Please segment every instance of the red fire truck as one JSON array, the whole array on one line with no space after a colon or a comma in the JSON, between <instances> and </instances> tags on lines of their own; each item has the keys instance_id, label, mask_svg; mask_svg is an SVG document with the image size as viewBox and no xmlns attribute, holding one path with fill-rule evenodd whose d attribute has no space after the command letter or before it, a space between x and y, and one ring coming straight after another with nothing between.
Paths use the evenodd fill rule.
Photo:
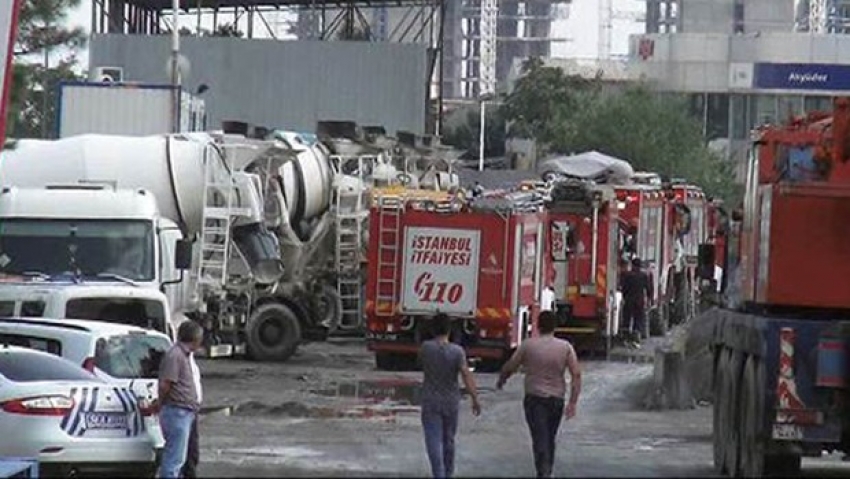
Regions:
<instances>
[{"instance_id":1,"label":"red fire truck","mask_svg":"<svg viewBox=\"0 0 850 479\"><path fill-rule=\"evenodd\" d=\"M546 215L541 202L530 201L537 196L532 192L511 192L498 197L485 197L469 202L460 197L426 197L422 191L410 190L399 195L376 195L370 214L369 263L366 292L367 342L369 350L374 351L379 369L411 368L420 343L430 335L429 320L435 313L442 312L456 318L452 339L465 347L469 356L482 359L482 366L489 368L500 366L514 348L535 329L543 277Z\"/></svg>"},{"instance_id":2,"label":"red fire truck","mask_svg":"<svg viewBox=\"0 0 850 479\"><path fill-rule=\"evenodd\" d=\"M662 289L662 275L669 260L665 253L665 219L664 212L667 205L667 199L661 186L656 184L631 184L615 186L620 221L625 225L624 255L621 259L625 262L629 260L628 256L633 255L641 260L652 281L652 296L647 313L647 320L643 334L649 335L649 325L653 318L664 313L657 307L662 304L659 300Z\"/></svg>"},{"instance_id":3,"label":"red fire truck","mask_svg":"<svg viewBox=\"0 0 850 479\"><path fill-rule=\"evenodd\" d=\"M618 259L621 255L625 232L618 218L617 203L613 187L576 180L564 180L553 185L547 202L549 250L547 261L551 272L548 276L555 296L555 310L560 320L555 334L568 337L579 350L597 350L610 348L610 339L618 333L619 318L618 281Z\"/></svg>"}]
</instances>

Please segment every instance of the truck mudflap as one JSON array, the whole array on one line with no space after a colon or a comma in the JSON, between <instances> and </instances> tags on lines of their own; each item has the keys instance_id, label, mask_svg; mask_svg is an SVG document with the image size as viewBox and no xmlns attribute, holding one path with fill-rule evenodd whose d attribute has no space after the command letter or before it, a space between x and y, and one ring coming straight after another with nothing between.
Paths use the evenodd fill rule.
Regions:
<instances>
[{"instance_id":1,"label":"truck mudflap","mask_svg":"<svg viewBox=\"0 0 850 479\"><path fill-rule=\"evenodd\" d=\"M846 385L850 321L835 321L771 318L726 311L718 312L713 347L730 349L736 353L762 358L765 374L765 401L764 432L775 441L788 441L808 443L839 443L841 439L842 422L839 396Z\"/></svg>"}]
</instances>

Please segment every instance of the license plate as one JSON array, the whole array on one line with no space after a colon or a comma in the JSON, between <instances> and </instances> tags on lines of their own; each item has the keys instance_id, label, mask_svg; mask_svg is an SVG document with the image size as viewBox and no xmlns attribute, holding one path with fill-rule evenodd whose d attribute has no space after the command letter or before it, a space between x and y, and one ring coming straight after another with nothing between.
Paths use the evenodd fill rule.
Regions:
<instances>
[{"instance_id":1,"label":"license plate","mask_svg":"<svg viewBox=\"0 0 850 479\"><path fill-rule=\"evenodd\" d=\"M773 427L773 433L772 435L773 439L784 440L803 440L803 432L800 426L789 424L775 424Z\"/></svg>"},{"instance_id":2,"label":"license plate","mask_svg":"<svg viewBox=\"0 0 850 479\"><path fill-rule=\"evenodd\" d=\"M128 424L127 414L123 413L86 413L86 425L88 429L126 429Z\"/></svg>"}]
</instances>

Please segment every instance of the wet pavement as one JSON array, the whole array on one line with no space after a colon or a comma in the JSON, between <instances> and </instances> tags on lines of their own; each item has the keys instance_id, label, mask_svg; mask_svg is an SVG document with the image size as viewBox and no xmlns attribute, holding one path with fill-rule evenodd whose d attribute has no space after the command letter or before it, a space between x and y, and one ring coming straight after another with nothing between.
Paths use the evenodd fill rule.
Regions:
<instances>
[{"instance_id":1,"label":"wet pavement","mask_svg":"<svg viewBox=\"0 0 850 479\"><path fill-rule=\"evenodd\" d=\"M287 364L258 364L235 361L202 362L207 408L201 422L202 457L199 473L207 477L270 476L428 476L429 469L424 449L418 408L421 372L391 373L375 371L374 360L358 342L341 345L311 344ZM644 411L638 405L651 376L652 366L644 362L584 361L584 388L577 418L563 424L556 467L558 475L689 477L711 474L710 407L664 413ZM468 398L463 401L458 435L457 476L528 477L533 471L528 434L522 410L522 376L513 377L502 392L494 390L497 374L475 373L484 414L473 418Z\"/></svg>"}]
</instances>

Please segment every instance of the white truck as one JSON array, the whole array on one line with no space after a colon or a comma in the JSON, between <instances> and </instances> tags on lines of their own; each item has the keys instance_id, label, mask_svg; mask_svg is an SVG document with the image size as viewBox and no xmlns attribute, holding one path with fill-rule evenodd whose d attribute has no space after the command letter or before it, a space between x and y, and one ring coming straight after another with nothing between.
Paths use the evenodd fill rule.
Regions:
<instances>
[{"instance_id":1,"label":"white truck","mask_svg":"<svg viewBox=\"0 0 850 479\"><path fill-rule=\"evenodd\" d=\"M287 255L282 256L279 239L292 232L291 247L305 249L311 240L321 240L320 227L304 228L313 213L327 209L327 199L316 199L303 178L332 177L328 164L308 165L310 157L294 151L284 141L260 141L236 135L195 133L141 137L84 135L52 141L21 140L0 156L0 180L4 186L0 198L0 273L7 275L76 278L81 281L162 289L169 298L173 317L184 315L200 321L207 331L208 355L218 357L243 352L258 360L287 360L303 340L324 338L328 331L324 306L335 291L317 278L284 277ZM302 190L282 189L294 173ZM332 179L321 183L329 198ZM182 269L191 270L184 279ZM298 235L310 232L303 241Z\"/></svg>"}]
</instances>

